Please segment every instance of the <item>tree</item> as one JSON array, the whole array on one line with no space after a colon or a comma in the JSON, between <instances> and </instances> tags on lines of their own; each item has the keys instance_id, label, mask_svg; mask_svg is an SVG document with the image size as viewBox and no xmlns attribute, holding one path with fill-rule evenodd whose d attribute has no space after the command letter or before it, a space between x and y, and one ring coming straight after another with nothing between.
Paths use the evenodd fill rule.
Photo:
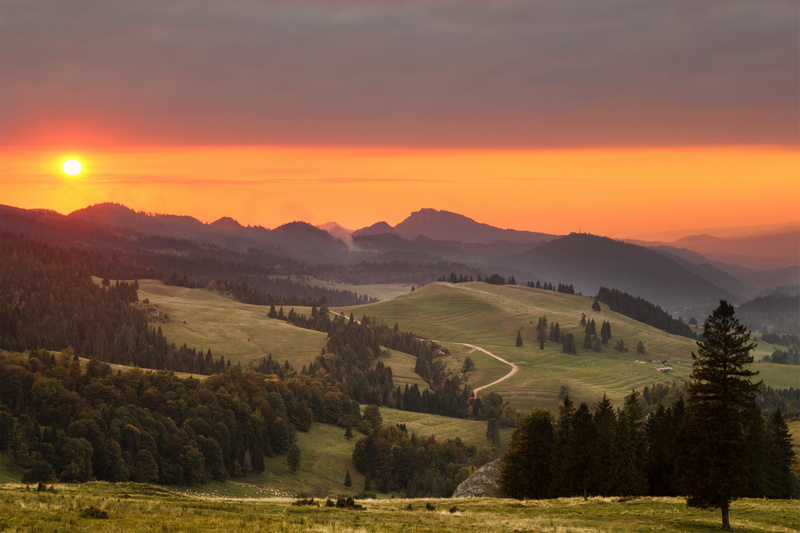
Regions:
<instances>
[{"instance_id":1,"label":"tree","mask_svg":"<svg viewBox=\"0 0 800 533\"><path fill-rule=\"evenodd\" d=\"M592 336L588 330L587 330L585 334L584 342L583 344L583 348L587 350L591 350L593 345L592 340Z\"/></svg>"},{"instance_id":2,"label":"tree","mask_svg":"<svg viewBox=\"0 0 800 533\"><path fill-rule=\"evenodd\" d=\"M497 418L490 418L487 422L486 438L490 441L492 446L499 447L500 443L500 439L499 424Z\"/></svg>"},{"instance_id":3,"label":"tree","mask_svg":"<svg viewBox=\"0 0 800 533\"><path fill-rule=\"evenodd\" d=\"M596 299L595 299L592 305L592 309L595 311L601 311L601 306L598 300Z\"/></svg>"},{"instance_id":4,"label":"tree","mask_svg":"<svg viewBox=\"0 0 800 533\"><path fill-rule=\"evenodd\" d=\"M299 446L294 442L289 448L287 458L287 462L290 471L294 473L299 469L301 462L301 452Z\"/></svg>"},{"instance_id":5,"label":"tree","mask_svg":"<svg viewBox=\"0 0 800 533\"><path fill-rule=\"evenodd\" d=\"M523 343L523 340L521 334L521 329L523 328L520 328L517 333L516 342L516 347L522 347Z\"/></svg>"},{"instance_id":6,"label":"tree","mask_svg":"<svg viewBox=\"0 0 800 533\"><path fill-rule=\"evenodd\" d=\"M149 450L143 449L137 452L134 462L134 468L132 472L132 477L134 481L145 483L154 483L158 481L159 475L158 465L155 458Z\"/></svg>"},{"instance_id":7,"label":"tree","mask_svg":"<svg viewBox=\"0 0 800 533\"><path fill-rule=\"evenodd\" d=\"M611 462L610 479L613 490L619 495L624 496L645 494L647 490L646 466L647 460L647 444L644 426L644 419L636 390L631 392L625 399L623 410L619 414L612 438L611 447Z\"/></svg>"},{"instance_id":8,"label":"tree","mask_svg":"<svg viewBox=\"0 0 800 533\"><path fill-rule=\"evenodd\" d=\"M379 428L382 424L382 418L379 407L377 405L371 404L366 407L363 414L363 419L369 421L373 429Z\"/></svg>"},{"instance_id":9,"label":"tree","mask_svg":"<svg viewBox=\"0 0 800 533\"><path fill-rule=\"evenodd\" d=\"M348 488L352 486L352 480L351 475L349 469L348 469L345 476L344 481L344 486Z\"/></svg>"},{"instance_id":10,"label":"tree","mask_svg":"<svg viewBox=\"0 0 800 533\"><path fill-rule=\"evenodd\" d=\"M646 350L643 342L640 340L637 344L636 349L636 353L639 355L644 355L646 354Z\"/></svg>"},{"instance_id":11,"label":"tree","mask_svg":"<svg viewBox=\"0 0 800 533\"><path fill-rule=\"evenodd\" d=\"M543 328L538 331L537 337L540 345L540 350L544 350L545 344L548 339L548 335L547 331Z\"/></svg>"},{"instance_id":12,"label":"tree","mask_svg":"<svg viewBox=\"0 0 800 533\"><path fill-rule=\"evenodd\" d=\"M464 360L463 362L461 371L465 374L470 372L474 370L475 368L475 364L471 357L467 356Z\"/></svg>"},{"instance_id":13,"label":"tree","mask_svg":"<svg viewBox=\"0 0 800 533\"><path fill-rule=\"evenodd\" d=\"M567 333L562 336L562 351L567 354L577 355L577 349L575 343L574 335L571 333Z\"/></svg>"},{"instance_id":14,"label":"tree","mask_svg":"<svg viewBox=\"0 0 800 533\"><path fill-rule=\"evenodd\" d=\"M509 496L520 499L527 498L541 499L546 497L551 474L552 458L554 442L552 414L548 411L534 407L532 412L520 420L517 428L514 432L507 452L503 457L501 469L500 482L504 490Z\"/></svg>"},{"instance_id":15,"label":"tree","mask_svg":"<svg viewBox=\"0 0 800 533\"><path fill-rule=\"evenodd\" d=\"M754 399L760 383L752 383L751 378L757 374L746 367L754 361L751 351L755 346L750 340L750 333L737 319L732 305L722 299L719 306L705 321L702 341L697 341L698 353L692 352L693 366L687 401L687 416L682 429L682 451L677 464L679 477L689 506L703 508L717 508L721 510L722 530L730 530L729 515L730 502L741 496L748 481L748 466L751 462L751 453L748 448L745 432L749 416L758 412Z\"/></svg>"},{"instance_id":16,"label":"tree","mask_svg":"<svg viewBox=\"0 0 800 533\"><path fill-rule=\"evenodd\" d=\"M786 499L795 496L794 483L791 468L795 455L792 446L791 434L780 409L776 409L767 422L767 461L768 497Z\"/></svg>"},{"instance_id":17,"label":"tree","mask_svg":"<svg viewBox=\"0 0 800 533\"><path fill-rule=\"evenodd\" d=\"M593 418L597 436L595 443L593 467L594 488L603 496L607 496L611 488L610 478L611 480L612 456L611 451L614 432L616 425L616 416L613 406L604 392L603 398L599 401L593 414Z\"/></svg>"}]
</instances>

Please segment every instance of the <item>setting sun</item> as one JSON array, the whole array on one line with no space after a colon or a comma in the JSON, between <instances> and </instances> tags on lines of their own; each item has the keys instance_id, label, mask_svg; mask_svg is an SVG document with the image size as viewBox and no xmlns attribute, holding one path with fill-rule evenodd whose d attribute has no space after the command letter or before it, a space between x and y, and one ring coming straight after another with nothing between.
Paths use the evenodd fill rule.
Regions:
<instances>
[{"instance_id":1,"label":"setting sun","mask_svg":"<svg viewBox=\"0 0 800 533\"><path fill-rule=\"evenodd\" d=\"M67 174L71 176L78 175L81 171L81 163L74 159L69 159L63 163L63 171Z\"/></svg>"}]
</instances>

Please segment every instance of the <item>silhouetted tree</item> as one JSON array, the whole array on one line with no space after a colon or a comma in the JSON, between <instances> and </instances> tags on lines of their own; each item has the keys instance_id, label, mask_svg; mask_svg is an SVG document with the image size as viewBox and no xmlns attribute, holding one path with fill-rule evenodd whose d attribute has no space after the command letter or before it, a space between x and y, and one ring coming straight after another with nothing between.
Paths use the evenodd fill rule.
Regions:
<instances>
[{"instance_id":1,"label":"silhouetted tree","mask_svg":"<svg viewBox=\"0 0 800 533\"><path fill-rule=\"evenodd\" d=\"M692 507L720 508L722 517L721 529L730 530L729 513L730 502L741 496L748 481L748 465L752 462L745 435L748 418L755 413L761 416L755 405L755 395L761 382L753 384L751 378L757 374L746 367L753 362L752 350L755 346L750 340L750 333L739 321L731 304L723 300L704 323L703 341L697 341L698 353L692 352L693 364L688 399L688 415L683 428L682 451L678 465L681 482L687 497L687 504Z\"/></svg>"}]
</instances>

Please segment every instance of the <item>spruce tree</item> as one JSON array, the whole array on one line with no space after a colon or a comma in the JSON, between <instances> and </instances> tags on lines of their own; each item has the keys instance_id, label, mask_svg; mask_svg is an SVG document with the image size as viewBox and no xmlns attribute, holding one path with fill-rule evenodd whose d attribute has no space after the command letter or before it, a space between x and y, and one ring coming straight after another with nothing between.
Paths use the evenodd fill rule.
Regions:
<instances>
[{"instance_id":1,"label":"spruce tree","mask_svg":"<svg viewBox=\"0 0 800 533\"><path fill-rule=\"evenodd\" d=\"M593 469L593 487L600 494L607 496L611 488L610 478L611 474L611 445L616 424L616 417L613 405L604 393L602 400L598 402L593 415L593 419L597 434L595 442Z\"/></svg>"},{"instance_id":2,"label":"spruce tree","mask_svg":"<svg viewBox=\"0 0 800 533\"><path fill-rule=\"evenodd\" d=\"M553 473L550 488L550 494L555 496L568 495L574 483L574 468L571 462L569 454L570 443L573 439L573 416L575 412L574 405L567 394L559 408L559 419L556 425L554 433L555 442L552 467Z\"/></svg>"},{"instance_id":3,"label":"spruce tree","mask_svg":"<svg viewBox=\"0 0 800 533\"><path fill-rule=\"evenodd\" d=\"M521 328L520 328L517 333L516 342L516 347L522 347L523 343L523 340L521 334Z\"/></svg>"},{"instance_id":4,"label":"spruce tree","mask_svg":"<svg viewBox=\"0 0 800 533\"><path fill-rule=\"evenodd\" d=\"M545 348L545 344L548 338L547 332L546 332L544 328L540 329L537 336L538 336L538 340L540 345L540 350L543 350Z\"/></svg>"},{"instance_id":5,"label":"spruce tree","mask_svg":"<svg viewBox=\"0 0 800 533\"><path fill-rule=\"evenodd\" d=\"M301 462L301 452L299 446L294 442L289 448L287 458L287 462L290 472L296 472L300 466Z\"/></svg>"},{"instance_id":6,"label":"spruce tree","mask_svg":"<svg viewBox=\"0 0 800 533\"><path fill-rule=\"evenodd\" d=\"M759 412L754 407L756 394L760 383L752 383L751 378L757 374L746 367L753 362L752 350L755 346L750 340L750 333L737 319L732 305L722 299L719 306L705 321L703 339L697 342L698 353L692 352L693 366L687 402L687 416L682 433L682 451L677 464L679 475L689 507L721 509L722 530L730 530L729 509L731 501L741 496L748 482L748 467L752 458L748 449L745 432L748 422L747 417Z\"/></svg>"},{"instance_id":7,"label":"spruce tree","mask_svg":"<svg viewBox=\"0 0 800 533\"><path fill-rule=\"evenodd\" d=\"M352 486L352 480L351 475L349 469L348 469L345 476L344 481L344 486L348 488Z\"/></svg>"},{"instance_id":8,"label":"spruce tree","mask_svg":"<svg viewBox=\"0 0 800 533\"><path fill-rule=\"evenodd\" d=\"M552 414L548 411L534 407L532 412L519 420L518 425L512 436L508 451L503 457L500 479L500 483L506 493L511 497L520 499L527 498L541 499L547 497L547 490L551 475L551 467L554 442Z\"/></svg>"},{"instance_id":9,"label":"spruce tree","mask_svg":"<svg viewBox=\"0 0 800 533\"><path fill-rule=\"evenodd\" d=\"M637 393L633 390L625 399L623 410L619 414L612 438L611 463L611 482L613 489L618 495L625 496L646 494L647 488L646 466L647 458L647 444L644 426L644 419Z\"/></svg>"},{"instance_id":10,"label":"spruce tree","mask_svg":"<svg viewBox=\"0 0 800 533\"><path fill-rule=\"evenodd\" d=\"M769 418L766 425L768 484L767 496L773 498L787 499L792 497L796 497L797 493L791 469L792 464L795 458L795 453L792 447L792 440L785 420L779 408Z\"/></svg>"},{"instance_id":11,"label":"spruce tree","mask_svg":"<svg viewBox=\"0 0 800 533\"><path fill-rule=\"evenodd\" d=\"M500 439L499 424L497 418L490 418L487 422L486 438L491 442L492 447L499 447L500 443Z\"/></svg>"}]
</instances>

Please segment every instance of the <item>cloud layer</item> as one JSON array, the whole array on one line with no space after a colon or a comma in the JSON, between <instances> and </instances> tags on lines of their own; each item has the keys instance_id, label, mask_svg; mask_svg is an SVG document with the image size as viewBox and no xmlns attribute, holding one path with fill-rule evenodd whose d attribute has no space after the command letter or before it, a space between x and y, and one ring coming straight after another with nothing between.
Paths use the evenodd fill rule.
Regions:
<instances>
[{"instance_id":1,"label":"cloud layer","mask_svg":"<svg viewBox=\"0 0 800 533\"><path fill-rule=\"evenodd\" d=\"M561 147L743 145L797 146L800 141L800 13L795 2L680 1L600 1L211 2L7 1L0 4L0 142L5 145L54 145L67 141L92 145L287 145L446 147Z\"/></svg>"}]
</instances>

